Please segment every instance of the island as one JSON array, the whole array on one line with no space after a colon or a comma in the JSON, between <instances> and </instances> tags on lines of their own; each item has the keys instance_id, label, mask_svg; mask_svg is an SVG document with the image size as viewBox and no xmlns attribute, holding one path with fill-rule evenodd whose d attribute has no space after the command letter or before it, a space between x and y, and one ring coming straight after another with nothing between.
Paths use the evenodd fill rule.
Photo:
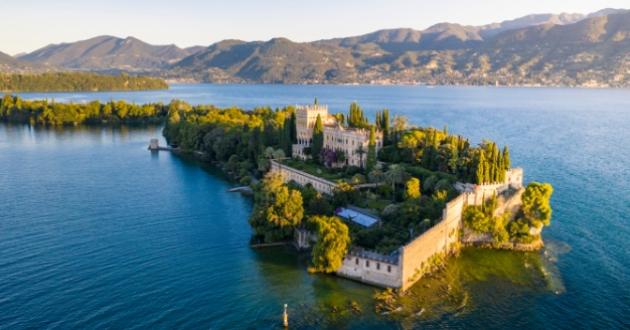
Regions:
<instances>
[{"instance_id":1,"label":"island","mask_svg":"<svg viewBox=\"0 0 630 330\"><path fill-rule=\"evenodd\" d=\"M474 146L464 137L449 133L447 128L440 129L411 126L403 116L391 116L387 109L378 112L374 121L370 122L359 105L351 103L348 113L328 113L328 107L316 101L312 104L274 109L263 107L247 111L236 108L221 109L211 106L191 106L182 102L171 105L163 133L169 144L178 146L179 152L190 152L218 166L233 179L254 189L254 208L249 221L253 229L252 246L291 244L301 250L310 251L312 258L309 271L329 273L383 288L391 288L403 292L425 275L439 268L450 255L456 255L463 245L527 251L540 249L543 245L541 230L550 224L552 210L549 203L553 190L550 184L534 182L523 185L523 169L511 167L509 149L487 139Z\"/></svg>"}]
</instances>

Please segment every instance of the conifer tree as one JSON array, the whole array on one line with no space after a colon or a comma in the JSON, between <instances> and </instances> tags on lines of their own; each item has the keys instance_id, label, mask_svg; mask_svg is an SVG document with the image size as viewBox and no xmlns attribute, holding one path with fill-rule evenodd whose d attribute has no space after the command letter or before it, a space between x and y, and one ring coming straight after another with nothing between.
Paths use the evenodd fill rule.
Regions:
<instances>
[{"instance_id":1,"label":"conifer tree","mask_svg":"<svg viewBox=\"0 0 630 330\"><path fill-rule=\"evenodd\" d=\"M485 164L485 159L483 151L480 151L476 159L476 163L475 182L478 184L483 184L485 181L485 168L484 170Z\"/></svg>"},{"instance_id":2,"label":"conifer tree","mask_svg":"<svg viewBox=\"0 0 630 330\"><path fill-rule=\"evenodd\" d=\"M293 144L297 143L297 134L296 121L296 117L295 112L292 112L290 118L290 138L291 144Z\"/></svg>"},{"instance_id":3,"label":"conifer tree","mask_svg":"<svg viewBox=\"0 0 630 330\"><path fill-rule=\"evenodd\" d=\"M359 105L354 101L350 106L347 122L348 126L354 128L366 128L368 124L368 121Z\"/></svg>"},{"instance_id":4,"label":"conifer tree","mask_svg":"<svg viewBox=\"0 0 630 330\"><path fill-rule=\"evenodd\" d=\"M318 113L316 120L315 125L313 129L313 136L312 140L311 151L313 158L316 162L321 162L321 152L323 148L324 141L323 132L323 126L321 117Z\"/></svg>"},{"instance_id":5,"label":"conifer tree","mask_svg":"<svg viewBox=\"0 0 630 330\"><path fill-rule=\"evenodd\" d=\"M367 173L371 172L374 168L376 164L377 157L376 152L375 132L375 128L374 126L370 126L369 142L368 147L367 157L366 164L366 169Z\"/></svg>"},{"instance_id":6,"label":"conifer tree","mask_svg":"<svg viewBox=\"0 0 630 330\"><path fill-rule=\"evenodd\" d=\"M381 129L383 133L383 145L389 145L390 143L390 139L389 135L390 131L390 118L389 111L388 109L384 109L382 113L381 124Z\"/></svg>"},{"instance_id":7,"label":"conifer tree","mask_svg":"<svg viewBox=\"0 0 630 330\"><path fill-rule=\"evenodd\" d=\"M505 170L509 170L511 168L511 164L508 146L506 145L503 149L502 155L503 161L503 165Z\"/></svg>"}]
</instances>

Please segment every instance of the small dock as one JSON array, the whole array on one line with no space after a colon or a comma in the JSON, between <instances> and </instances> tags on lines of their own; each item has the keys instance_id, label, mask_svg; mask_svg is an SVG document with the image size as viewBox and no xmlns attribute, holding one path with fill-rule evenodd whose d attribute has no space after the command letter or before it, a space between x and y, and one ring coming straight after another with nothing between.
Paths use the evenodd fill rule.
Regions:
<instances>
[{"instance_id":1,"label":"small dock","mask_svg":"<svg viewBox=\"0 0 630 330\"><path fill-rule=\"evenodd\" d=\"M159 144L159 140L155 138L153 138L152 140L151 138L148 148L148 150L152 151L172 151L173 149L173 147L167 146L160 146Z\"/></svg>"}]
</instances>

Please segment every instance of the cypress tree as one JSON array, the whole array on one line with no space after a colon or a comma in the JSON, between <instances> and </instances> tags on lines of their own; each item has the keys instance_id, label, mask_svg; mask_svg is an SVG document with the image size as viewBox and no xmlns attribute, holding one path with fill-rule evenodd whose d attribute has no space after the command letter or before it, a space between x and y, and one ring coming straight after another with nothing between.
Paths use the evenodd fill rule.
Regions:
<instances>
[{"instance_id":1,"label":"cypress tree","mask_svg":"<svg viewBox=\"0 0 630 330\"><path fill-rule=\"evenodd\" d=\"M288 157L291 157L292 153L292 140L291 133L292 135L291 123L291 119L290 117L285 119L283 127L281 131L280 142L281 147L282 149Z\"/></svg>"},{"instance_id":2,"label":"cypress tree","mask_svg":"<svg viewBox=\"0 0 630 330\"><path fill-rule=\"evenodd\" d=\"M350 106L349 112L347 120L348 126L354 128L364 128L368 126L368 121L365 117L362 110L359 105L354 101Z\"/></svg>"},{"instance_id":3,"label":"cypress tree","mask_svg":"<svg viewBox=\"0 0 630 330\"><path fill-rule=\"evenodd\" d=\"M490 161L487 156L486 156L484 151L482 151L482 154L484 154L483 160L484 160L482 164L483 166L484 174L482 183L489 183L492 179L490 175L491 175L491 170Z\"/></svg>"},{"instance_id":4,"label":"cypress tree","mask_svg":"<svg viewBox=\"0 0 630 330\"><path fill-rule=\"evenodd\" d=\"M390 139L389 135L390 131L390 121L389 110L387 109L383 109L383 111L381 115L381 129L383 133L383 145L389 145L390 143Z\"/></svg>"},{"instance_id":5,"label":"cypress tree","mask_svg":"<svg viewBox=\"0 0 630 330\"><path fill-rule=\"evenodd\" d=\"M509 170L511 167L510 155L509 154L508 145L504 146L502 155L503 161L503 165L505 170Z\"/></svg>"},{"instance_id":6,"label":"cypress tree","mask_svg":"<svg viewBox=\"0 0 630 330\"><path fill-rule=\"evenodd\" d=\"M476 159L476 163L475 182L478 184L483 184L485 181L485 168L484 170L485 164L485 159L484 154L482 150L481 149Z\"/></svg>"},{"instance_id":7,"label":"cypress tree","mask_svg":"<svg viewBox=\"0 0 630 330\"><path fill-rule=\"evenodd\" d=\"M297 143L297 138L296 121L296 117L295 112L292 112L290 118L290 138L291 144L293 144Z\"/></svg>"},{"instance_id":8,"label":"cypress tree","mask_svg":"<svg viewBox=\"0 0 630 330\"><path fill-rule=\"evenodd\" d=\"M375 167L376 163L376 151L375 132L375 128L374 126L370 126L369 142L368 146L368 150L366 164L366 169L367 173L371 172L374 167Z\"/></svg>"},{"instance_id":9,"label":"cypress tree","mask_svg":"<svg viewBox=\"0 0 630 330\"><path fill-rule=\"evenodd\" d=\"M319 114L316 119L315 125L313 129L313 136L311 148L311 152L313 159L317 162L321 162L321 152L323 148L324 139L323 136L323 126L321 118Z\"/></svg>"},{"instance_id":10,"label":"cypress tree","mask_svg":"<svg viewBox=\"0 0 630 330\"><path fill-rule=\"evenodd\" d=\"M493 176L492 174L493 180L493 182L497 182L501 181L500 178L500 173L501 173L503 169L499 167L499 159L500 155L499 150L496 144L497 143L492 143L492 168Z\"/></svg>"}]
</instances>

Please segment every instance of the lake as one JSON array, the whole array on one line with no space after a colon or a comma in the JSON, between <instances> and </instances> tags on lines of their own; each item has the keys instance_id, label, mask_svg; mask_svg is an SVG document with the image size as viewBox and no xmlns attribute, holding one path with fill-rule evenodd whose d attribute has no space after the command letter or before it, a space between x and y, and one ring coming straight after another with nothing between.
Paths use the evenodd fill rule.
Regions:
<instances>
[{"instance_id":1,"label":"lake","mask_svg":"<svg viewBox=\"0 0 630 330\"><path fill-rule=\"evenodd\" d=\"M64 329L121 328L280 328L282 304L289 303L290 323L294 328L463 328L629 328L630 295L630 89L505 88L392 86L173 85L169 91L106 93L23 93L23 98L48 98L59 102L121 99L141 103L182 99L188 102L247 108L264 105L273 107L312 102L315 96L333 112L346 112L351 101L357 101L370 116L383 108L407 117L412 124L438 127L470 137L475 144L487 138L509 145L513 165L525 168L525 181L547 181L554 185L552 225L543 234L547 246L541 254L468 249L449 261L445 271L417 283L402 301L408 315L388 316L375 315L372 297L377 289L333 276L307 274L308 257L283 248L255 250L248 246L251 233L247 220L252 207L251 199L225 191L234 185L209 166L167 153L152 154L146 150L150 137L161 137L161 127L79 128L51 129L0 124L0 329L41 328ZM346 308L354 300L363 310L358 315Z\"/></svg>"}]
</instances>

